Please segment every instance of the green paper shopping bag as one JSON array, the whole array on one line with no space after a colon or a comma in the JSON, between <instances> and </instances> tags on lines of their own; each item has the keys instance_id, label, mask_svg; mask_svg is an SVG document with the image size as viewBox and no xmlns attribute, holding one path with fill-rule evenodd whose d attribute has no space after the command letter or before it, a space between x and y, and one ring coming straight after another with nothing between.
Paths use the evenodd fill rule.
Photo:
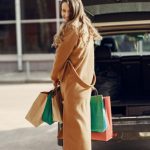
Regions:
<instances>
[{"instance_id":1,"label":"green paper shopping bag","mask_svg":"<svg viewBox=\"0 0 150 150\"><path fill-rule=\"evenodd\" d=\"M113 133L112 118L111 107L111 103L110 96L107 96L103 98L105 109L107 118L106 122L107 120L107 129L103 132L92 132L91 135L91 139L93 140L104 141L108 141L113 138Z\"/></svg>"},{"instance_id":2,"label":"green paper shopping bag","mask_svg":"<svg viewBox=\"0 0 150 150\"><path fill-rule=\"evenodd\" d=\"M52 95L53 97L52 91L48 94L46 103L42 116L42 120L50 125L54 123L53 118L52 104Z\"/></svg>"},{"instance_id":3,"label":"green paper shopping bag","mask_svg":"<svg viewBox=\"0 0 150 150\"><path fill-rule=\"evenodd\" d=\"M95 88L96 92L96 95L92 96L91 97L90 105L91 109L91 131L94 132L103 132L107 129L107 125L106 114L103 100L103 96L102 95L98 95L98 93L96 89Z\"/></svg>"}]
</instances>

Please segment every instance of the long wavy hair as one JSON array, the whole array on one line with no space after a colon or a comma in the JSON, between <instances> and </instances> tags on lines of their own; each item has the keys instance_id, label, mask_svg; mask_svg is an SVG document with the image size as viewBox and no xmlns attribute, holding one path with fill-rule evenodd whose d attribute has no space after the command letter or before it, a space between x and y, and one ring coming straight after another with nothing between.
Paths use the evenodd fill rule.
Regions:
<instances>
[{"instance_id":1,"label":"long wavy hair","mask_svg":"<svg viewBox=\"0 0 150 150\"><path fill-rule=\"evenodd\" d=\"M77 20L81 23L81 25L79 29L79 33L80 35L79 37L83 39L84 33L83 35L84 31L84 27L82 27L86 24L88 28L89 34L90 37L92 35L94 40L97 40L102 38L98 32L92 24L91 20L89 19L84 10L84 8L83 4L81 0L62 0L60 6L60 10L62 9L62 5L65 1L69 6L70 12L69 20L66 22L61 24L60 29L56 35L54 36L54 40L52 45L57 48L59 44L63 41L63 37L65 28Z\"/></svg>"}]
</instances>

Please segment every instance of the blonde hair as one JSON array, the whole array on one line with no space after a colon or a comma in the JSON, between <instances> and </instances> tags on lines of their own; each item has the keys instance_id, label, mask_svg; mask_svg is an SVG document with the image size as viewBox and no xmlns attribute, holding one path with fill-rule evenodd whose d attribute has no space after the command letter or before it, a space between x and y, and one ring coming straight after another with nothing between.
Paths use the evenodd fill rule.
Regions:
<instances>
[{"instance_id":1,"label":"blonde hair","mask_svg":"<svg viewBox=\"0 0 150 150\"><path fill-rule=\"evenodd\" d=\"M84 34L83 35L84 31L84 27L82 27L86 24L88 28L90 36L92 35L94 40L97 40L102 38L94 26L93 26L91 21L86 14L84 10L84 7L81 0L62 0L61 2L60 9L62 9L62 5L65 1L69 6L70 12L69 21L66 22L61 24L59 32L54 36L54 39L53 46L57 47L63 40L63 37L65 28L77 20L79 20L80 23L81 21L81 25L79 29L80 38L83 38Z\"/></svg>"}]
</instances>

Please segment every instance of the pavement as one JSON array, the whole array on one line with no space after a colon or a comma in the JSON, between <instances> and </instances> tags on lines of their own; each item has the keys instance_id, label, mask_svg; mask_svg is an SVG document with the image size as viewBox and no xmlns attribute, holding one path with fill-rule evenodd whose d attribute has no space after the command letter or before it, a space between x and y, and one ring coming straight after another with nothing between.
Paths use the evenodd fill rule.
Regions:
<instances>
[{"instance_id":1,"label":"pavement","mask_svg":"<svg viewBox=\"0 0 150 150\"><path fill-rule=\"evenodd\" d=\"M57 145L57 133L58 127L57 123L54 123L54 124L50 126L45 123L36 128L31 125L25 118L25 116L27 113L32 104L38 95L41 91L48 91L53 88L51 83L52 83L51 79L50 78L50 72L38 71L34 71L29 73L25 72L21 72L17 71L19 72L0 72L0 121L0 150L56 150L62 150L62 147Z\"/></svg>"},{"instance_id":2,"label":"pavement","mask_svg":"<svg viewBox=\"0 0 150 150\"><path fill-rule=\"evenodd\" d=\"M30 74L26 74L26 72L16 72L10 73L0 72L0 150L62 150L62 147L57 145L57 123L50 126L44 123L40 126L36 128L31 125L26 119L25 121L25 116L38 94L42 91L49 91L53 86L51 81L49 72L31 72ZM142 149L146 150L150 150L149 139L145 140L132 140L120 141L122 140L116 141L111 140L108 142L102 142L98 141L92 142L92 150L101 150L99 149L108 150L124 150L133 149L140 150Z\"/></svg>"},{"instance_id":3,"label":"pavement","mask_svg":"<svg viewBox=\"0 0 150 150\"><path fill-rule=\"evenodd\" d=\"M42 83L31 83L27 84L0 84L0 150L62 150L62 147L58 146L57 143L57 127L58 127L57 123L55 123L51 126L45 123L36 128L30 123L25 119L25 117L29 109L38 95L41 91L48 91L53 88L52 84Z\"/></svg>"},{"instance_id":4,"label":"pavement","mask_svg":"<svg viewBox=\"0 0 150 150\"><path fill-rule=\"evenodd\" d=\"M50 72L46 71L48 72L44 71L33 71L29 73L25 72L21 72L17 71L19 72L0 72L0 84L5 84L20 83L51 83Z\"/></svg>"}]
</instances>

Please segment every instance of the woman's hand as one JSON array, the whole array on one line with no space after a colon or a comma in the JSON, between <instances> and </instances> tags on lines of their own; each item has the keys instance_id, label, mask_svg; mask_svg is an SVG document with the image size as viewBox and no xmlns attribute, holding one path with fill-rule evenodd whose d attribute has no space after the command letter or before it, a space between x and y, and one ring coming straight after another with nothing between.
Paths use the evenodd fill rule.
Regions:
<instances>
[{"instance_id":1,"label":"woman's hand","mask_svg":"<svg viewBox=\"0 0 150 150\"><path fill-rule=\"evenodd\" d=\"M53 80L53 83L54 87L55 87L60 84L60 82L57 78L57 80Z\"/></svg>"}]
</instances>

